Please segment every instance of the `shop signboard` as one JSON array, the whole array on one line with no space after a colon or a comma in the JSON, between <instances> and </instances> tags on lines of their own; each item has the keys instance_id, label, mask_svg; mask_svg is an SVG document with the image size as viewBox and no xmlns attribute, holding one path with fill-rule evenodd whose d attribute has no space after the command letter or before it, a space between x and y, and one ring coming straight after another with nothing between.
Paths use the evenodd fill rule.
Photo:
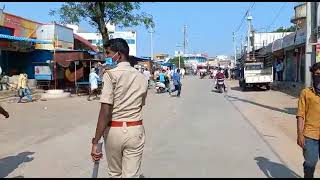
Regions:
<instances>
[{"instance_id":1,"label":"shop signboard","mask_svg":"<svg viewBox=\"0 0 320 180\"><path fill-rule=\"evenodd\" d=\"M51 70L49 66L35 66L35 79L38 80L52 80L52 74Z\"/></svg>"}]
</instances>

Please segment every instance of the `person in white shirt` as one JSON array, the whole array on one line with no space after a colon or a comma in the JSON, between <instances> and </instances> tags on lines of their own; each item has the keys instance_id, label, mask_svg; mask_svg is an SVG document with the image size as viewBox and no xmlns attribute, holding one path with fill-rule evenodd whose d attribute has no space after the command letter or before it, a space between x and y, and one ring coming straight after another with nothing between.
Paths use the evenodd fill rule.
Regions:
<instances>
[{"instance_id":1,"label":"person in white shirt","mask_svg":"<svg viewBox=\"0 0 320 180\"><path fill-rule=\"evenodd\" d=\"M98 80L100 79L95 70L95 68L93 68L92 67L91 72L89 75L90 90L89 95L87 100L90 101L92 100L90 98L92 94L95 94L96 97L94 98L97 99L98 97Z\"/></svg>"},{"instance_id":2,"label":"person in white shirt","mask_svg":"<svg viewBox=\"0 0 320 180\"><path fill-rule=\"evenodd\" d=\"M151 75L150 71L146 68L143 72L144 75L148 81L148 85L150 85L150 79Z\"/></svg>"},{"instance_id":3,"label":"person in white shirt","mask_svg":"<svg viewBox=\"0 0 320 180\"><path fill-rule=\"evenodd\" d=\"M182 67L180 71L181 75L181 78L184 78L185 73L185 69L183 68Z\"/></svg>"},{"instance_id":4,"label":"person in white shirt","mask_svg":"<svg viewBox=\"0 0 320 180\"><path fill-rule=\"evenodd\" d=\"M160 73L159 70L160 69L156 69L154 72L154 78L153 76L155 82L156 81L157 81L158 78Z\"/></svg>"}]
</instances>

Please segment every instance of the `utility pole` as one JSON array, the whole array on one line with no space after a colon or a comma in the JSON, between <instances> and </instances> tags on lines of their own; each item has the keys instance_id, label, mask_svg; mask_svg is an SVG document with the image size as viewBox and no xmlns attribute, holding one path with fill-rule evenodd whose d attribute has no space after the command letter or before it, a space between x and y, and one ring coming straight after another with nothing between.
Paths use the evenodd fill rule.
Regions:
<instances>
[{"instance_id":1,"label":"utility pole","mask_svg":"<svg viewBox=\"0 0 320 180\"><path fill-rule=\"evenodd\" d=\"M150 46L151 54L149 55L151 55L150 59L153 60L153 33L155 32L151 26L149 33L150 33Z\"/></svg>"},{"instance_id":2,"label":"utility pole","mask_svg":"<svg viewBox=\"0 0 320 180\"><path fill-rule=\"evenodd\" d=\"M236 39L235 31L234 33L233 31L233 38L234 52L234 64L236 64L237 56L236 42L235 38Z\"/></svg>"},{"instance_id":3,"label":"utility pole","mask_svg":"<svg viewBox=\"0 0 320 180\"><path fill-rule=\"evenodd\" d=\"M181 49L180 51L181 45L177 44L176 47L178 47L178 51L179 65L179 70L181 67ZM180 48L179 49L179 47L180 47Z\"/></svg>"},{"instance_id":4,"label":"utility pole","mask_svg":"<svg viewBox=\"0 0 320 180\"><path fill-rule=\"evenodd\" d=\"M316 28L316 2L306 2L307 18L306 26L307 32L306 46L305 61L305 87L310 87L312 83L311 80L311 76L310 69L309 69L315 62L316 57L315 54L315 43L311 41L313 41L315 40L314 31Z\"/></svg>"},{"instance_id":5,"label":"utility pole","mask_svg":"<svg viewBox=\"0 0 320 180\"><path fill-rule=\"evenodd\" d=\"M240 41L240 59L242 57L243 51L243 39L241 38L243 38L241 34Z\"/></svg>"},{"instance_id":6,"label":"utility pole","mask_svg":"<svg viewBox=\"0 0 320 180\"><path fill-rule=\"evenodd\" d=\"M187 27L188 26L184 25L184 38L183 47L184 49L183 54L187 53L186 52L186 31Z\"/></svg>"},{"instance_id":7,"label":"utility pole","mask_svg":"<svg viewBox=\"0 0 320 180\"><path fill-rule=\"evenodd\" d=\"M246 57L250 59L250 56L251 42L250 36L251 32L251 20L253 19L251 15L250 17L249 13L247 18L248 22L248 35L247 42L248 40L247 45L247 54L248 56Z\"/></svg>"}]
</instances>

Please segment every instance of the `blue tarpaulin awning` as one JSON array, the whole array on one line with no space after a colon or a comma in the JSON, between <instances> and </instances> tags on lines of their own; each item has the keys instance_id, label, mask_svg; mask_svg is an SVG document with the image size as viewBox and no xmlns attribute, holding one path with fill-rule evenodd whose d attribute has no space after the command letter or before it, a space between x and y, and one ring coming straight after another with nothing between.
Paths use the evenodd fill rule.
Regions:
<instances>
[{"instance_id":1,"label":"blue tarpaulin awning","mask_svg":"<svg viewBox=\"0 0 320 180\"><path fill-rule=\"evenodd\" d=\"M36 43L43 44L52 44L52 40L44 40L34 39L23 37L13 36L2 34L0 34L0 39L6 39L16 41L24 41Z\"/></svg>"},{"instance_id":2,"label":"blue tarpaulin awning","mask_svg":"<svg viewBox=\"0 0 320 180\"><path fill-rule=\"evenodd\" d=\"M97 55L98 53L94 51L88 50L87 52L91 55Z\"/></svg>"}]
</instances>

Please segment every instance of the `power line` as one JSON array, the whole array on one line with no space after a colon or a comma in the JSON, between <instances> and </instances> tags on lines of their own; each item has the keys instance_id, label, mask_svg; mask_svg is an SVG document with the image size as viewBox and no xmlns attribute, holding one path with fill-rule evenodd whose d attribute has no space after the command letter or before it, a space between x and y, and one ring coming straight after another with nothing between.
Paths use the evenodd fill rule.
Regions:
<instances>
[{"instance_id":1,"label":"power line","mask_svg":"<svg viewBox=\"0 0 320 180\"><path fill-rule=\"evenodd\" d=\"M283 8L284 8L287 3L288 2L284 2L284 3L279 10L275 17L270 25L266 28L267 30L267 32L270 28L278 18L280 14L281 13Z\"/></svg>"},{"instance_id":2,"label":"power line","mask_svg":"<svg viewBox=\"0 0 320 180\"><path fill-rule=\"evenodd\" d=\"M253 7L255 4L255 2L253 2L251 6L248 8L241 21L241 22L238 27L236 31L234 31L235 33L239 31L240 27L241 28L244 21L249 12Z\"/></svg>"}]
</instances>

